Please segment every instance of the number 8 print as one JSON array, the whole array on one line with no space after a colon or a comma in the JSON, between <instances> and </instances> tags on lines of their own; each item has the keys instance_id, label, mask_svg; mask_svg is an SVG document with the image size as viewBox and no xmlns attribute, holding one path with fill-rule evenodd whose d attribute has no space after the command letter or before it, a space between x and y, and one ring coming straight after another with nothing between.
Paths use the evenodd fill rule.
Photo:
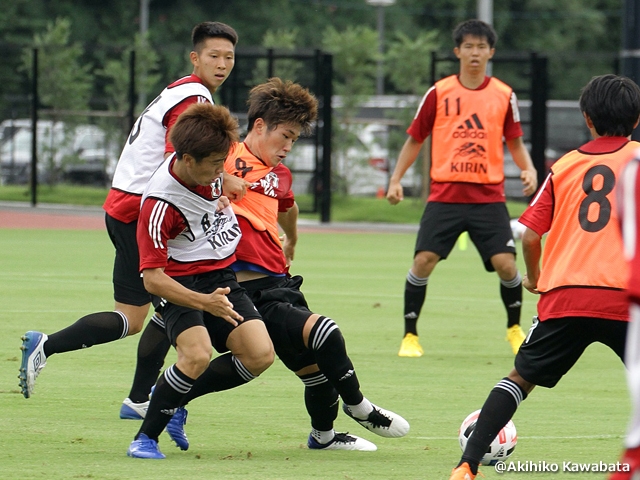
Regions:
<instances>
[{"instance_id":1,"label":"number 8 print","mask_svg":"<svg viewBox=\"0 0 640 480\"><path fill-rule=\"evenodd\" d=\"M603 229L609 222L611 215L611 202L606 196L612 192L615 186L616 180L614 172L607 165L596 165L588 170L585 175L582 183L582 187L587 196L580 204L578 218L582 229L588 232L597 232ZM594 203L598 204L599 209L597 219L594 221L589 220L588 215L590 206ZM594 178L599 175L602 176L602 188L598 190L594 189Z\"/></svg>"}]
</instances>

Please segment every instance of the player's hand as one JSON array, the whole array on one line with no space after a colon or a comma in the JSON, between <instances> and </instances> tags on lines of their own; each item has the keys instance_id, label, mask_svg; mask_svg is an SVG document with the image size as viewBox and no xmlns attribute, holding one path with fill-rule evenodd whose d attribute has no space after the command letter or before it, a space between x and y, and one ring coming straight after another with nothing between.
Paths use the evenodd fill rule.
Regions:
<instances>
[{"instance_id":1,"label":"player's hand","mask_svg":"<svg viewBox=\"0 0 640 480\"><path fill-rule=\"evenodd\" d=\"M230 202L228 198L229 197L223 196L225 195L219 197L217 205L216 212L219 212L230 205Z\"/></svg>"},{"instance_id":2,"label":"player's hand","mask_svg":"<svg viewBox=\"0 0 640 480\"><path fill-rule=\"evenodd\" d=\"M230 293L230 288L228 287L215 289L215 291L207 295L206 303L204 310L211 314L221 318L235 326L237 326L239 321L243 321L243 317L233 310L233 304L228 299L226 295Z\"/></svg>"},{"instance_id":3,"label":"player's hand","mask_svg":"<svg viewBox=\"0 0 640 480\"><path fill-rule=\"evenodd\" d=\"M282 245L283 253L285 257L286 261L286 267L290 267L295 255L295 243L290 241L286 234L283 234L280 238Z\"/></svg>"},{"instance_id":4,"label":"player's hand","mask_svg":"<svg viewBox=\"0 0 640 480\"><path fill-rule=\"evenodd\" d=\"M403 188L399 181L390 181L388 190L386 196L386 198L391 205L395 205L404 199L403 194Z\"/></svg>"},{"instance_id":5,"label":"player's hand","mask_svg":"<svg viewBox=\"0 0 640 480\"><path fill-rule=\"evenodd\" d=\"M523 186L523 194L526 196L530 196L536 191L537 187L537 174L536 170L523 170L520 174L520 178L522 182Z\"/></svg>"},{"instance_id":6,"label":"player's hand","mask_svg":"<svg viewBox=\"0 0 640 480\"><path fill-rule=\"evenodd\" d=\"M230 174L225 173L223 177L223 192L230 200L235 202L239 201L243 198L247 191L251 183L245 180Z\"/></svg>"},{"instance_id":7,"label":"player's hand","mask_svg":"<svg viewBox=\"0 0 640 480\"><path fill-rule=\"evenodd\" d=\"M534 294L540 294L540 293L537 288L537 281L533 281L529 278L527 274L526 273L523 277L522 284L525 289Z\"/></svg>"}]
</instances>

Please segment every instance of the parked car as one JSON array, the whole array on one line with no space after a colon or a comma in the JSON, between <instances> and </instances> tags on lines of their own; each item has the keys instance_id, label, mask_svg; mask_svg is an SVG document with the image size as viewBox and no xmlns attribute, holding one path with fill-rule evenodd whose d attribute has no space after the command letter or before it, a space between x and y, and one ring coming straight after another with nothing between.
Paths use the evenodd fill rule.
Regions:
<instances>
[{"instance_id":1,"label":"parked car","mask_svg":"<svg viewBox=\"0 0 640 480\"><path fill-rule=\"evenodd\" d=\"M68 127L62 122L53 122L49 120L39 120L38 125L37 145L38 161L38 180L44 182L61 180L76 183L105 185L109 183L117 162L120 146L109 140L105 131L98 126L88 124ZM29 119L7 120L0 123L0 178L3 183L25 184L29 182L31 167L32 133L30 118Z\"/></svg>"},{"instance_id":2,"label":"parked car","mask_svg":"<svg viewBox=\"0 0 640 480\"><path fill-rule=\"evenodd\" d=\"M350 146L345 150L335 149L332 153L332 189L336 192L360 196L372 196L386 193L389 177L391 175L389 153L387 146L389 132L388 125L372 123L352 125L349 131L353 134L350 139ZM310 139L302 138L296 144L284 162L293 171L293 188L296 193L309 193L315 184L314 176L315 172L316 150L314 142ZM420 189L420 177L415 172L415 166L411 166L403 178L402 183L407 197Z\"/></svg>"}]
</instances>

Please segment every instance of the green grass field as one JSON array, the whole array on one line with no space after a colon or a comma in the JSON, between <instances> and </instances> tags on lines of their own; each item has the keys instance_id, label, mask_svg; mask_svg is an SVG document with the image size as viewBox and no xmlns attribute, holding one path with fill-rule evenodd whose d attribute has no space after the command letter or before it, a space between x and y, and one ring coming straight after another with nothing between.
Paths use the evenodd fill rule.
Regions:
<instances>
[{"instance_id":1,"label":"green grass field","mask_svg":"<svg viewBox=\"0 0 640 480\"><path fill-rule=\"evenodd\" d=\"M310 427L303 403L301 382L278 362L250 385L198 399L190 405L187 429L191 443L189 452L180 452L163 433L159 444L168 459L161 461L131 459L124 454L140 423L118 419L119 404L128 393L134 368L137 337L81 351L52 356L38 380L34 397L25 401L18 389L20 335L30 328L52 333L90 312L112 309L111 278L112 248L104 231L49 231L0 229L0 348L4 367L0 371L0 479L181 479L332 480L447 479L460 454L456 431L467 414L481 406L490 390L512 368L513 356L505 339L505 314L499 298L497 276L485 273L473 245L463 251L456 248L449 259L439 265L430 283L428 299L418 328L426 354L417 360L396 357L402 333L402 292L414 242L414 234L366 234L302 233L292 272L306 276L303 289L314 310L332 317L341 326L365 395L375 403L404 415L411 424L411 432L401 440L376 437L340 413L335 428L362 436L378 444L378 452L327 452L307 450L305 446ZM623 366L608 348L595 344L554 390L536 389L514 416L520 440L511 460L539 462L613 462L618 459L630 410ZM498 475L490 466L481 469L487 479L605 479L606 474L536 473ZM535 309L535 297L525 292L523 326L527 329Z\"/></svg>"}]
</instances>

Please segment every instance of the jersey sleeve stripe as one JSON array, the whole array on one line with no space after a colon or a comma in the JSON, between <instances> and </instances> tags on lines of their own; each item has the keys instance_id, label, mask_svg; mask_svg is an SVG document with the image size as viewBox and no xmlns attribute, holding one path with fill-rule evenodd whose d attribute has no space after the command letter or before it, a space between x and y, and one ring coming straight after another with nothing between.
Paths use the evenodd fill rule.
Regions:
<instances>
[{"instance_id":1,"label":"jersey sleeve stripe","mask_svg":"<svg viewBox=\"0 0 640 480\"><path fill-rule=\"evenodd\" d=\"M166 202L159 201L153 206L152 212L150 216L149 227L149 234L152 239L154 244L154 248L159 249L164 249L165 247L162 243L161 230L162 224L168 205Z\"/></svg>"}]
</instances>

